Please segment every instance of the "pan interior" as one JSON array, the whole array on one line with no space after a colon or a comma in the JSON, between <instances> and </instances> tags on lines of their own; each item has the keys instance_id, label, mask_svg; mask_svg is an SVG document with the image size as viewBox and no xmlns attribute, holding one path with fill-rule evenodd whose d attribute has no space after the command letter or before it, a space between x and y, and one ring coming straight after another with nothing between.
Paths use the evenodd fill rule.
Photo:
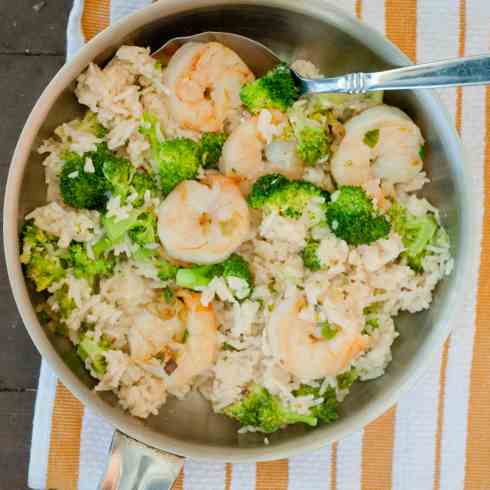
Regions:
<instances>
[{"instance_id":1,"label":"pan interior","mask_svg":"<svg viewBox=\"0 0 490 490\"><path fill-rule=\"evenodd\" d=\"M204 31L225 31L239 33L262 42L285 60L308 59L318 65L325 74L334 75L355 71L376 71L404 61L393 49L369 48L360 38L370 32L360 32L357 36L338 27L337 14L329 16L327 9L323 20L293 10L257 4L249 5L229 2L219 6L198 8L161 18L154 18L129 36L114 39L112 48L101 53L95 61L102 64L109 60L119 45L126 43L148 46L155 50L172 37L195 34ZM222 459L233 459L233 452L240 448L264 448L263 436L255 434L237 435L235 424L223 416L214 414L205 400L195 393L182 401L172 399L161 409L160 414L140 423L135 421L118 407L113 396L102 394L116 420L131 427L146 426L165 447L170 440L175 448L184 443L224 449ZM396 320L400 335L394 346L392 362L383 377L373 381L357 384L341 407L341 416L339 421L321 430L323 439L329 439L339 424L345 424L350 418L363 413L374 403L382 398L390 388L403 382L432 344L439 328L445 328L441 323L442 312L448 307L449 294L453 286L454 277L450 277L440 284L431 309L420 314L401 316ZM393 92L386 95L386 102L398 106L407 112L421 128L428 145L426 168L431 180L424 193L441 209L441 215L451 237L457 259L460 221L461 195L457 182L458 162L448 140L453 135L443 114L437 113L437 106L425 93ZM40 157L32 151L25 173L19 200L20 218L34 207L44 203L43 170ZM58 125L79 115L81 111L70 86L56 99L36 138L37 144L52 133ZM310 429L292 427L269 437L268 452L284 444L298 446L313 433ZM93 383L80 366L67 342L53 335L50 340L70 368L84 384L91 387ZM39 299L32 293L32 299L35 304Z\"/></svg>"}]
</instances>

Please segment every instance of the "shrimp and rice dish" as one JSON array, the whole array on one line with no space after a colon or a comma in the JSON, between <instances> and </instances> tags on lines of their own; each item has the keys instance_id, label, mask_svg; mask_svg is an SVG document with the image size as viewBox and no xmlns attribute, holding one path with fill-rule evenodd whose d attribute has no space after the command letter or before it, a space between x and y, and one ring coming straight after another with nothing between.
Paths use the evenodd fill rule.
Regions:
<instances>
[{"instance_id":1,"label":"shrimp and rice dish","mask_svg":"<svg viewBox=\"0 0 490 490\"><path fill-rule=\"evenodd\" d=\"M383 104L382 93L363 95L323 94L300 98L289 68L283 63L258 79L236 53L219 43L188 43L179 48L165 67L153 59L147 49L123 45L104 68L91 64L78 78L74 94L85 111L83 117L63 124L39 148L44 158L47 203L27 213L21 234L20 257L29 284L45 298L35 309L44 327L69 339L82 363L96 381L95 390L113 392L124 409L140 419L156 414L169 397L185 398L192 389L201 393L217 412L237 420L240 432L255 431L271 433L290 424L316 425L334 422L352 384L380 377L391 360L391 348L397 337L396 316L401 312L415 313L430 307L435 286L452 268L449 240L436 207L416 194L430 180L424 171L425 141L415 122L398 108ZM321 75L308 60L296 60L291 67L309 78Z\"/></svg>"}]
</instances>

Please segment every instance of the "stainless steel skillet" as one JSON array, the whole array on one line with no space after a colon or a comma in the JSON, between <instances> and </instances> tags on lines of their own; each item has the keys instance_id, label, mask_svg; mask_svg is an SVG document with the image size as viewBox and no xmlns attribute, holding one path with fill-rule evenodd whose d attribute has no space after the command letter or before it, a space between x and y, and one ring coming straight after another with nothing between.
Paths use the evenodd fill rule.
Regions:
<instances>
[{"instance_id":1,"label":"stainless steel skillet","mask_svg":"<svg viewBox=\"0 0 490 490\"><path fill-rule=\"evenodd\" d=\"M470 258L477 246L471 234L476 204L471 201L471 184L458 138L444 110L433 94L423 91L386 94L387 101L406 110L420 126L429 144L426 167L432 179L426 193L442 210L443 219L451 235L456 263L455 271L438 289L433 307L423 314L399 318L398 325L401 335L394 351L394 359L385 376L372 382L359 384L343 406L340 420L332 425L311 430L292 428L270 437L270 446L264 446L262 436L239 436L232 422L210 411L207 403L197 395L183 402L173 400L164 407L159 416L142 423L124 413L110 396L95 394L91 389L93 381L69 361L69 346L59 338L52 337L39 325L33 306L39 300L26 286L18 259L18 230L23 216L35 206L44 202L43 173L36 147L59 124L79 115L81 111L72 93L74 80L90 61L105 63L121 44L130 43L157 48L169 38L211 30L236 32L258 40L269 47L283 59L308 58L333 75L357 71L372 71L409 64L408 59L385 38L322 0L303 2L291 0L167 0L156 3L118 23L94 39L58 73L37 102L20 137L11 165L4 202L4 245L11 287L24 322L36 346L61 379L83 403L103 416L121 432L139 441L135 444L119 434L115 441L116 460L124 467L113 465L114 485L104 488L117 488L120 472L129 469L142 488L150 488L151 472L163 467L155 466L151 457L140 458L142 445L196 459L234 462L255 461L275 459L314 449L352 433L378 416L398 400L401 393L416 381L450 331L452 312L461 307L463 296L460 288L470 281ZM138 461L148 466L137 466Z\"/></svg>"}]
</instances>

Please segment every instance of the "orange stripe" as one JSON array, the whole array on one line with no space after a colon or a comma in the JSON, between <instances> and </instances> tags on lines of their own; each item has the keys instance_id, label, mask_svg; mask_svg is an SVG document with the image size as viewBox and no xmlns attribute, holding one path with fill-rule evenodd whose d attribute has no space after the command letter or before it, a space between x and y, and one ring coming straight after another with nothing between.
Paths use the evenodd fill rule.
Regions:
<instances>
[{"instance_id":1,"label":"orange stripe","mask_svg":"<svg viewBox=\"0 0 490 490\"><path fill-rule=\"evenodd\" d=\"M441 361L439 388L439 394L437 412L436 442L435 447L435 463L434 486L434 490L440 490L441 454L442 436L444 420L446 385L449 347L451 342L451 336L444 344ZM466 20L466 0L460 0L459 5L459 29L458 52L458 56L464 56L465 52ZM456 100L455 123L456 128L459 133L461 132L462 116L462 87L456 88Z\"/></svg>"},{"instance_id":2,"label":"orange stripe","mask_svg":"<svg viewBox=\"0 0 490 490\"><path fill-rule=\"evenodd\" d=\"M334 442L331 444L330 467L330 490L337 490L337 462L338 452L337 450L338 446L338 442ZM355 0L355 14L358 19L362 19L362 0Z\"/></svg>"},{"instance_id":3,"label":"orange stripe","mask_svg":"<svg viewBox=\"0 0 490 490\"><path fill-rule=\"evenodd\" d=\"M392 488L392 465L394 438L394 430L396 409L393 407L365 428L363 437L362 460L362 490L388 490Z\"/></svg>"},{"instance_id":4,"label":"orange stripe","mask_svg":"<svg viewBox=\"0 0 490 490\"><path fill-rule=\"evenodd\" d=\"M232 464L228 463L227 462L225 469L225 490L231 490L232 475L233 467L232 469Z\"/></svg>"},{"instance_id":5,"label":"orange stripe","mask_svg":"<svg viewBox=\"0 0 490 490\"><path fill-rule=\"evenodd\" d=\"M362 0L356 0L355 7L355 15L360 19L362 16Z\"/></svg>"},{"instance_id":6,"label":"orange stripe","mask_svg":"<svg viewBox=\"0 0 490 490\"><path fill-rule=\"evenodd\" d=\"M183 490L184 476L184 469L182 469L179 474L179 475L172 488L172 490Z\"/></svg>"},{"instance_id":7,"label":"orange stripe","mask_svg":"<svg viewBox=\"0 0 490 490\"><path fill-rule=\"evenodd\" d=\"M416 0L385 0L385 12L386 34L389 39L393 42L406 54L415 62L416 56Z\"/></svg>"},{"instance_id":8,"label":"orange stripe","mask_svg":"<svg viewBox=\"0 0 490 490\"><path fill-rule=\"evenodd\" d=\"M337 490L337 442L333 442L331 446L331 459L330 463L331 471L331 475L330 490Z\"/></svg>"},{"instance_id":9,"label":"orange stripe","mask_svg":"<svg viewBox=\"0 0 490 490\"><path fill-rule=\"evenodd\" d=\"M331 445L330 468L330 490L337 490L337 476L338 454L338 443L334 441ZM355 14L358 19L362 19L362 0L355 0Z\"/></svg>"},{"instance_id":10,"label":"orange stripe","mask_svg":"<svg viewBox=\"0 0 490 490\"><path fill-rule=\"evenodd\" d=\"M450 339L445 342L443 349L440 368L439 391L439 395L437 409L437 423L436 430L435 453L434 487L434 490L440 490L441 452L442 433L444 420L445 396L446 389L445 391L448 358L448 354Z\"/></svg>"},{"instance_id":11,"label":"orange stripe","mask_svg":"<svg viewBox=\"0 0 490 490\"><path fill-rule=\"evenodd\" d=\"M88 41L105 28L108 27L110 18L110 0L84 0L84 7L81 20L82 30L85 40Z\"/></svg>"},{"instance_id":12,"label":"orange stripe","mask_svg":"<svg viewBox=\"0 0 490 490\"><path fill-rule=\"evenodd\" d=\"M393 454L396 407L393 407L375 421L367 426L364 431L362 453L362 490L378 490L391 489L392 483ZM416 17L417 7L416 0L385 0L385 33L403 51L414 61L416 57L416 35L417 21Z\"/></svg>"},{"instance_id":13,"label":"orange stripe","mask_svg":"<svg viewBox=\"0 0 490 490\"><path fill-rule=\"evenodd\" d=\"M476 320L469 402L466 460L465 488L469 490L487 490L490 485L490 345L489 327L490 323L490 227L487 223L490 223L490 87L487 87L485 108L486 114L486 136L484 174L484 183L485 193L484 202L483 233L481 249L480 266L476 313Z\"/></svg>"},{"instance_id":14,"label":"orange stripe","mask_svg":"<svg viewBox=\"0 0 490 490\"><path fill-rule=\"evenodd\" d=\"M282 459L274 461L257 463L256 466L256 490L287 490L288 486L288 459Z\"/></svg>"},{"instance_id":15,"label":"orange stripe","mask_svg":"<svg viewBox=\"0 0 490 490\"><path fill-rule=\"evenodd\" d=\"M466 21L466 0L460 0L459 9L459 29L458 50L458 54L461 58L465 53ZM461 131L462 113L462 87L457 87L456 92L456 127L459 133Z\"/></svg>"},{"instance_id":16,"label":"orange stripe","mask_svg":"<svg viewBox=\"0 0 490 490\"><path fill-rule=\"evenodd\" d=\"M49 455L48 460L47 487L59 490L76 490L78 486L80 450L80 437L82 425L83 411L83 406L61 383L57 383L56 394L53 408Z\"/></svg>"}]
</instances>

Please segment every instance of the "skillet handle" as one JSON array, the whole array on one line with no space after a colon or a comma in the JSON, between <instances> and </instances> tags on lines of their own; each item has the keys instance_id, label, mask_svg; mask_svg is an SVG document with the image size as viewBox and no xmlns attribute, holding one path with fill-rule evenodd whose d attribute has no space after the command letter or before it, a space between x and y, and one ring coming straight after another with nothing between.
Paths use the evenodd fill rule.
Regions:
<instances>
[{"instance_id":1,"label":"skillet handle","mask_svg":"<svg viewBox=\"0 0 490 490\"><path fill-rule=\"evenodd\" d=\"M116 430L113 437L105 473L99 485L97 490L170 490L182 469L184 459L180 457L156 449L139 442Z\"/></svg>"}]
</instances>

